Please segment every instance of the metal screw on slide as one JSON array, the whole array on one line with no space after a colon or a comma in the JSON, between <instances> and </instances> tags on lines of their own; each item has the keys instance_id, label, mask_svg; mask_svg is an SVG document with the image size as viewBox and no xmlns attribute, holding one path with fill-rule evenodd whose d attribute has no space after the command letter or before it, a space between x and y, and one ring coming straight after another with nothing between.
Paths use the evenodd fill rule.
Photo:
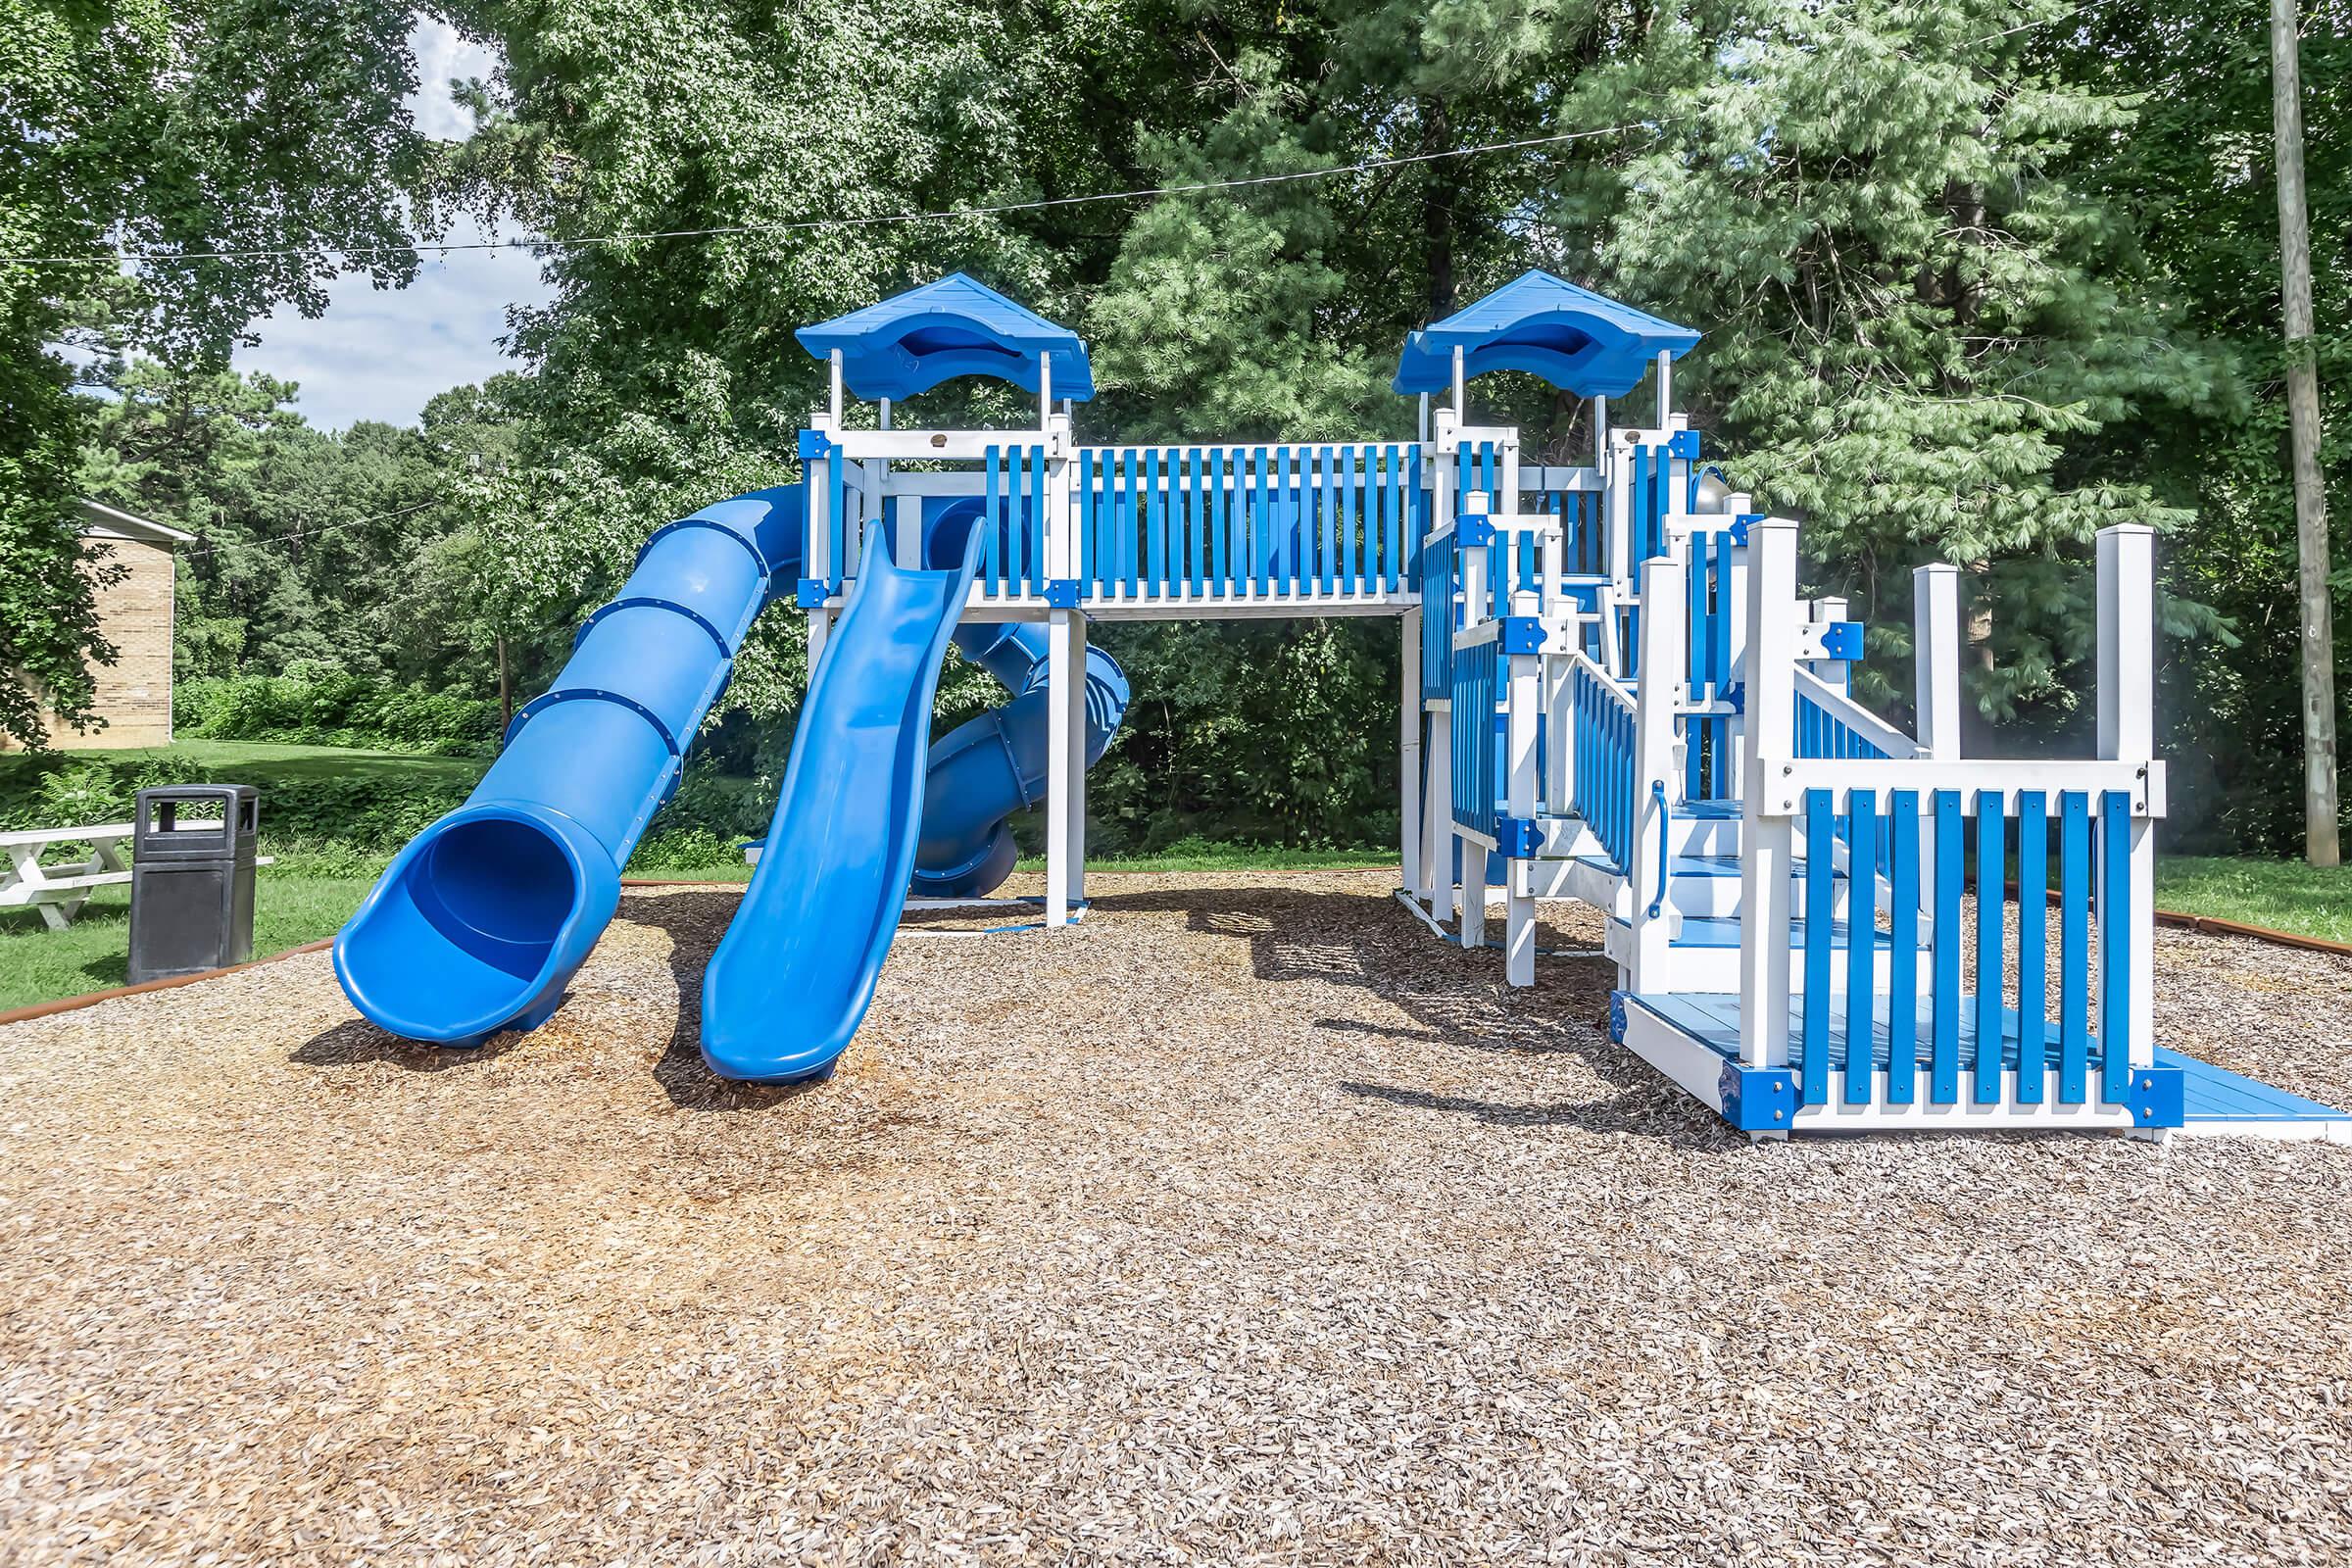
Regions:
<instances>
[{"instance_id":1,"label":"metal screw on slide","mask_svg":"<svg viewBox=\"0 0 2352 1568\"><path fill-rule=\"evenodd\" d=\"M1646 917L1654 919L1660 914L1668 884L1670 810L1663 782L1653 779L1650 788L1651 798L1657 808L1658 834L1658 871L1656 889L1646 910Z\"/></svg>"}]
</instances>

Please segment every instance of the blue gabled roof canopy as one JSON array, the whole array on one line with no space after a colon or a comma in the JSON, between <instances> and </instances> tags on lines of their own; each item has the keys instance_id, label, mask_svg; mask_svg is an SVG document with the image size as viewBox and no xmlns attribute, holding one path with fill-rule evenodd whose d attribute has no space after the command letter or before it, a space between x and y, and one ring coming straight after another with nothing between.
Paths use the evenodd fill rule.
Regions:
<instances>
[{"instance_id":1,"label":"blue gabled roof canopy","mask_svg":"<svg viewBox=\"0 0 2352 1568\"><path fill-rule=\"evenodd\" d=\"M795 335L812 356L825 361L836 348L843 353L845 386L859 399L907 398L960 375L991 375L1035 394L1039 389L1040 355L1048 356L1055 400L1090 401L1096 392L1085 346L1075 332L1050 321L965 274L956 272L829 321L802 328Z\"/></svg>"},{"instance_id":2,"label":"blue gabled roof canopy","mask_svg":"<svg viewBox=\"0 0 2352 1568\"><path fill-rule=\"evenodd\" d=\"M1575 285L1541 270L1532 270L1479 301L1407 338L1392 387L1400 394L1444 392L1451 386L1453 349L1462 347L1466 378L1500 369L1525 370L1575 396L1622 397L1633 389L1661 351L1677 359L1697 343L1700 334Z\"/></svg>"}]
</instances>

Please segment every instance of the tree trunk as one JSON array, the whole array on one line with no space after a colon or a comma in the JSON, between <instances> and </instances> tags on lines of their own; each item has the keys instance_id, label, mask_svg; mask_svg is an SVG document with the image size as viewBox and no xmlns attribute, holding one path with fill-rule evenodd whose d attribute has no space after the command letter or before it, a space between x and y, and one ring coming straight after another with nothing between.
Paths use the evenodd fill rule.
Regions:
<instances>
[{"instance_id":1,"label":"tree trunk","mask_svg":"<svg viewBox=\"0 0 2352 1568\"><path fill-rule=\"evenodd\" d=\"M2291 466L2298 539L2302 698L2305 743L2306 860L2314 866L2331 867L2340 863L2336 779L2336 727L2328 526L2319 453L2321 439L2299 80L2299 41L2294 0L2271 0L2271 39L2274 73L2274 118L2281 244L2284 341L2291 438Z\"/></svg>"},{"instance_id":2,"label":"tree trunk","mask_svg":"<svg viewBox=\"0 0 2352 1568\"><path fill-rule=\"evenodd\" d=\"M497 677L502 715L501 733L502 739L511 726L513 718L512 693L506 640L502 633L496 636Z\"/></svg>"},{"instance_id":3,"label":"tree trunk","mask_svg":"<svg viewBox=\"0 0 2352 1568\"><path fill-rule=\"evenodd\" d=\"M1438 159L1425 166L1428 172L1423 200L1425 262L1429 284L1429 316L1433 321L1452 313L1454 306L1453 181L1459 172L1451 167L1453 160ZM1427 155L1451 149L1450 125L1444 99L1429 96L1421 101L1422 134L1421 151Z\"/></svg>"}]
</instances>

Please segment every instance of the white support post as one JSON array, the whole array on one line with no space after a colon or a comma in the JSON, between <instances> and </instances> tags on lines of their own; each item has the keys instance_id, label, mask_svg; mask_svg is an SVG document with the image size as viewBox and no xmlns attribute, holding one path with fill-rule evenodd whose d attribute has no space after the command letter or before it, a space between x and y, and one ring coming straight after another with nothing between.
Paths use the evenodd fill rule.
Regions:
<instances>
[{"instance_id":1,"label":"white support post","mask_svg":"<svg viewBox=\"0 0 2352 1568\"><path fill-rule=\"evenodd\" d=\"M918 567L924 564L922 551L921 497L917 495L903 495L892 499L895 503L890 541L894 561L904 567Z\"/></svg>"},{"instance_id":2,"label":"white support post","mask_svg":"<svg viewBox=\"0 0 2352 1568\"><path fill-rule=\"evenodd\" d=\"M845 400L843 352L837 348L828 355L829 378L829 412L832 428L837 431L842 427Z\"/></svg>"},{"instance_id":3,"label":"white support post","mask_svg":"<svg viewBox=\"0 0 2352 1568\"><path fill-rule=\"evenodd\" d=\"M1426 445L1430 444L1432 431L1430 394L1425 392L1419 395L1417 431L1419 444Z\"/></svg>"},{"instance_id":4,"label":"white support post","mask_svg":"<svg viewBox=\"0 0 2352 1568\"><path fill-rule=\"evenodd\" d=\"M1421 858L1422 880L1419 890L1432 916L1442 921L1453 918L1457 911L1457 886L1453 875L1450 765L1451 760L1450 706L1429 708L1426 781L1423 804Z\"/></svg>"},{"instance_id":5,"label":"white support post","mask_svg":"<svg viewBox=\"0 0 2352 1568\"><path fill-rule=\"evenodd\" d=\"M1421 612L1415 608L1400 617L1400 885L1410 893L1421 890L1421 737L1422 725Z\"/></svg>"},{"instance_id":6,"label":"white support post","mask_svg":"<svg viewBox=\"0 0 2352 1568\"><path fill-rule=\"evenodd\" d=\"M1960 759L1960 624L1958 568L1945 563L1918 567L1914 574L1914 606L1916 739L1926 753L1943 761Z\"/></svg>"},{"instance_id":7,"label":"white support post","mask_svg":"<svg viewBox=\"0 0 2352 1568\"><path fill-rule=\"evenodd\" d=\"M2103 760L2149 764L2154 758L2154 532L2143 524L2118 524L2098 531L2096 548L2098 617L2097 708L2099 755ZM2155 850L2154 817L2134 815L2130 825L2130 927L2127 938L2130 977L2128 1048L2134 1067L2153 1062L2153 917Z\"/></svg>"},{"instance_id":8,"label":"white support post","mask_svg":"<svg viewBox=\"0 0 2352 1568\"><path fill-rule=\"evenodd\" d=\"M1747 592L1747 724L1741 754L1742 797L1740 975L1741 1062L1752 1067L1785 1065L1788 1059L1789 951L1795 819L1787 815L1762 815L1768 770L1785 766L1793 757L1795 634L1796 524L1776 517L1750 524Z\"/></svg>"},{"instance_id":9,"label":"white support post","mask_svg":"<svg viewBox=\"0 0 2352 1568\"><path fill-rule=\"evenodd\" d=\"M1671 424L1672 403L1671 389L1672 358L1670 352L1661 350L1656 357L1655 368L1657 402L1657 427L1662 431L1669 429Z\"/></svg>"},{"instance_id":10,"label":"white support post","mask_svg":"<svg viewBox=\"0 0 2352 1568\"><path fill-rule=\"evenodd\" d=\"M1566 660L1546 660L1544 792L1544 809L1551 814L1566 815L1572 808L1572 783L1575 761L1574 675ZM1581 622L1571 620L1579 645L1582 640Z\"/></svg>"},{"instance_id":11,"label":"white support post","mask_svg":"<svg viewBox=\"0 0 2352 1568\"><path fill-rule=\"evenodd\" d=\"M886 397L878 400L878 429L885 431L893 430L893 400Z\"/></svg>"},{"instance_id":12,"label":"white support post","mask_svg":"<svg viewBox=\"0 0 2352 1568\"><path fill-rule=\"evenodd\" d=\"M807 637L808 647L808 669L811 679L819 665L828 642L832 612L821 607L810 610L808 613Z\"/></svg>"},{"instance_id":13,"label":"white support post","mask_svg":"<svg viewBox=\"0 0 2352 1568\"><path fill-rule=\"evenodd\" d=\"M1607 568L1612 584L1628 595L1635 592L1631 508L1632 449L1629 443L1612 440L1605 455L1603 514Z\"/></svg>"},{"instance_id":14,"label":"white support post","mask_svg":"<svg viewBox=\"0 0 2352 1568\"><path fill-rule=\"evenodd\" d=\"M1592 400L1593 447L1596 472L1605 486L1609 470L1608 458L1610 447L1607 398L1595 395Z\"/></svg>"},{"instance_id":15,"label":"white support post","mask_svg":"<svg viewBox=\"0 0 2352 1568\"><path fill-rule=\"evenodd\" d=\"M1642 564L1641 674L1637 687L1635 768L1635 836L1627 868L1632 945L1629 985L1636 993L1672 989L1671 943L1676 922L1670 895L1672 845L1665 829L1673 805L1682 801L1682 768L1676 764L1678 716L1687 678L1687 565L1670 556L1651 559ZM1662 786L1663 800L1652 786Z\"/></svg>"},{"instance_id":16,"label":"white support post","mask_svg":"<svg viewBox=\"0 0 2352 1568\"><path fill-rule=\"evenodd\" d=\"M1452 405L1458 423L1467 422L1466 398L1465 350L1457 344L1452 350L1451 367L1451 383Z\"/></svg>"},{"instance_id":17,"label":"white support post","mask_svg":"<svg viewBox=\"0 0 2352 1568\"><path fill-rule=\"evenodd\" d=\"M1039 359L1039 428L1041 432L1050 432L1052 425L1053 404L1051 359L1050 352L1041 352Z\"/></svg>"},{"instance_id":18,"label":"white support post","mask_svg":"<svg viewBox=\"0 0 2352 1568\"><path fill-rule=\"evenodd\" d=\"M1048 683L1049 732L1046 925L1054 929L1067 924L1072 897L1070 866L1073 757L1083 762L1083 675L1071 657L1074 640L1071 624L1079 612L1066 610L1052 611L1049 633ZM1080 722L1073 727L1074 710Z\"/></svg>"},{"instance_id":19,"label":"white support post","mask_svg":"<svg viewBox=\"0 0 2352 1568\"><path fill-rule=\"evenodd\" d=\"M1476 840L1457 837L1462 868L1458 902L1458 934L1464 950L1478 950L1486 945L1487 902L1490 885L1488 877L1490 851Z\"/></svg>"},{"instance_id":20,"label":"white support post","mask_svg":"<svg viewBox=\"0 0 2352 1568\"><path fill-rule=\"evenodd\" d=\"M1851 662L1843 660L1827 659L1810 662L1810 671L1823 681L1850 694ZM1823 597L1813 602L1812 619L1815 624L1826 626L1844 621L1849 614L1849 601L1840 597Z\"/></svg>"}]
</instances>

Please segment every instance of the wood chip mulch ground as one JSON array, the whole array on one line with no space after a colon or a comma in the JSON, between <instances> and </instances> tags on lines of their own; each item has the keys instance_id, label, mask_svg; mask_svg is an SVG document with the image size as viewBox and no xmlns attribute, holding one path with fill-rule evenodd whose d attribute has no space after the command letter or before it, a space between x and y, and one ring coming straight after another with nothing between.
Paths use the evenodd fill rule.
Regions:
<instances>
[{"instance_id":1,"label":"wood chip mulch ground","mask_svg":"<svg viewBox=\"0 0 2352 1568\"><path fill-rule=\"evenodd\" d=\"M858 1045L833 1083L793 1093L721 1087L698 1061L694 997L733 891L638 890L550 1026L468 1054L408 1048L354 1019L321 954L0 1030L0 1560L10 1564L1136 1562L1141 1563L2319 1563L2352 1556L2352 1148L2204 1141L1899 1139L1749 1147L1604 1039L1605 963L1549 959L1534 992L1507 993L1496 956L1436 946L1376 876L1097 878L1095 917L1068 935L902 940ZM2352 1097L2352 960L2174 931L2160 934L2162 1022L2172 1043L2335 1103ZM1547 946L1592 947L1592 917L1563 912Z\"/></svg>"}]
</instances>

